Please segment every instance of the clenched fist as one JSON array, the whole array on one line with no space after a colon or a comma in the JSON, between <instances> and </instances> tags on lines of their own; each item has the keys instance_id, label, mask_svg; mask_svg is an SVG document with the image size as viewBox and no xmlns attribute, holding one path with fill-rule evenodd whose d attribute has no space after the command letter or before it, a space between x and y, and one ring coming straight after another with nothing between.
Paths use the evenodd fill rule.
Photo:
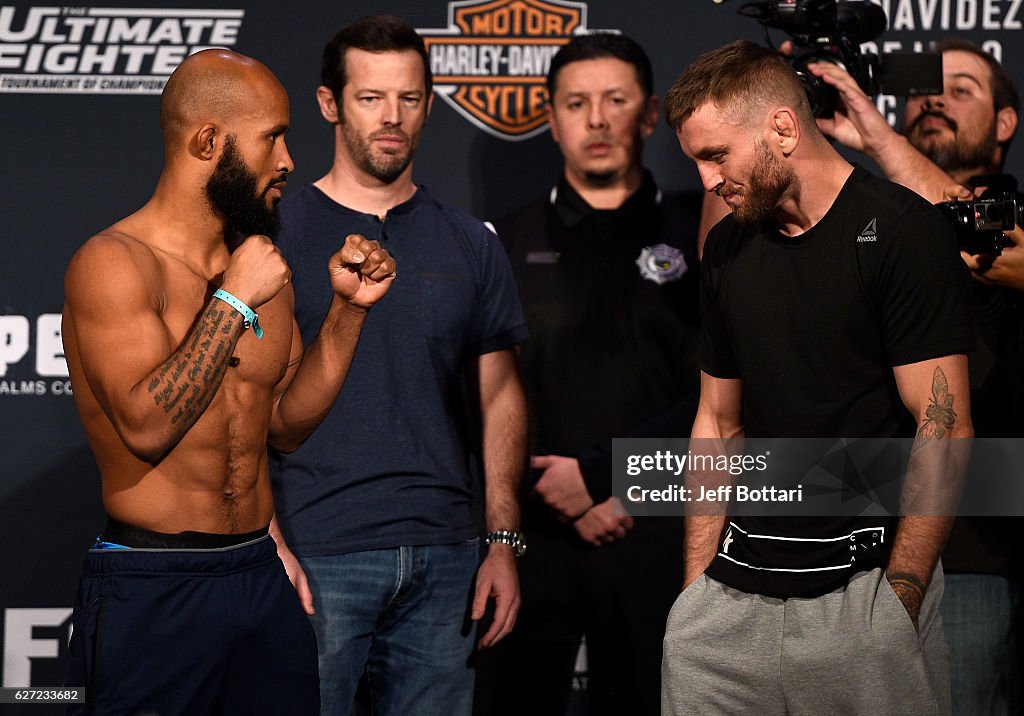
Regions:
<instances>
[{"instance_id":1,"label":"clenched fist","mask_svg":"<svg viewBox=\"0 0 1024 716\"><path fill-rule=\"evenodd\" d=\"M291 272L279 250L267 236L253 235L248 238L231 254L221 287L236 297L254 310L275 297L291 278Z\"/></svg>"},{"instance_id":2,"label":"clenched fist","mask_svg":"<svg viewBox=\"0 0 1024 716\"><path fill-rule=\"evenodd\" d=\"M332 288L337 295L353 306L367 310L384 296L395 277L396 265L390 254L376 241L371 241L358 234L351 234L346 237L344 247L330 258L329 265Z\"/></svg>"}]
</instances>

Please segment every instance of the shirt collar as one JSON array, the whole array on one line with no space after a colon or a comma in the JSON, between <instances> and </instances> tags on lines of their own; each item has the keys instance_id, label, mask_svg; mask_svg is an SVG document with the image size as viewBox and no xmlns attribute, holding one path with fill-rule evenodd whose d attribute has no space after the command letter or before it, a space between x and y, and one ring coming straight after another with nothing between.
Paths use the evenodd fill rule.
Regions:
<instances>
[{"instance_id":1,"label":"shirt collar","mask_svg":"<svg viewBox=\"0 0 1024 716\"><path fill-rule=\"evenodd\" d=\"M653 209L660 205L662 194L649 171L644 168L641 186L618 208L613 210L595 209L571 186L563 175L551 191L549 199L560 219L567 227L572 228L594 215L607 214L616 214L626 219L635 215L646 215Z\"/></svg>"},{"instance_id":2,"label":"shirt collar","mask_svg":"<svg viewBox=\"0 0 1024 716\"><path fill-rule=\"evenodd\" d=\"M391 217L410 213L423 203L433 200L425 185L417 184L417 189L411 197L402 203L388 209L386 216ZM374 215L364 213L336 201L312 183L307 186L330 205L345 214L370 217Z\"/></svg>"}]
</instances>

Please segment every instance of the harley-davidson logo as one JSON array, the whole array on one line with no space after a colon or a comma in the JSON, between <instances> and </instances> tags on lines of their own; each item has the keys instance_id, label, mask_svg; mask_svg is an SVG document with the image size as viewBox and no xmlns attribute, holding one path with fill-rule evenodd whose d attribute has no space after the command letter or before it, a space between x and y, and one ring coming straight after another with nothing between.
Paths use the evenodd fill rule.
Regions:
<instances>
[{"instance_id":1,"label":"harley-davidson logo","mask_svg":"<svg viewBox=\"0 0 1024 716\"><path fill-rule=\"evenodd\" d=\"M457 0L448 4L448 27L443 29L419 29L429 54L436 92L458 112L482 130L505 140L523 140L545 130L547 96L545 80L551 59L573 34L587 33L587 3L556 0Z\"/></svg>"}]
</instances>

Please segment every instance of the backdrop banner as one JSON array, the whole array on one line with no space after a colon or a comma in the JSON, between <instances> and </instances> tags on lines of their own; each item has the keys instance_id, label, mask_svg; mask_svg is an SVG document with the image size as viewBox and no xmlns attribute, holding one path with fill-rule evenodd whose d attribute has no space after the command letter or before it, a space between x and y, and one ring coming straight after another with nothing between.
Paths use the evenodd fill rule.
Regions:
<instances>
[{"instance_id":1,"label":"backdrop banner","mask_svg":"<svg viewBox=\"0 0 1024 716\"><path fill-rule=\"evenodd\" d=\"M55 686L63 683L72 600L84 553L103 526L99 476L74 407L61 340L62 280L70 256L90 236L140 207L152 192L161 169L162 153L158 119L159 95L171 71L191 52L218 45L259 58L276 73L290 93L292 121L288 142L297 167L289 191L324 174L332 159L333 137L315 102L322 48L336 28L371 12L400 15L420 30L426 40L438 95L416 159L416 178L440 198L484 219L493 219L550 190L560 172L561 158L546 129L544 78L551 58L572 33L600 30L626 32L647 48L655 68L655 91L662 95L680 71L700 54L740 37L765 43L760 25L735 13L741 3L716 4L710 1L422 0L274 3L263 0L203 1L155 6L57 6L20 3L0 5L0 136L4 136L0 199L0 426L0 687ZM890 29L865 47L883 53L917 51L941 36L956 35L975 41L999 58L1015 78L1024 78L1023 5L1017 0L884 0ZM646 161L665 193L700 193L699 178L663 121L646 146ZM878 106L895 123L900 113L900 97L878 96ZM1008 172L1021 176L1022 151L1011 152ZM49 708L37 705L31 713L43 716ZM771 31L776 44L787 35Z\"/></svg>"}]
</instances>

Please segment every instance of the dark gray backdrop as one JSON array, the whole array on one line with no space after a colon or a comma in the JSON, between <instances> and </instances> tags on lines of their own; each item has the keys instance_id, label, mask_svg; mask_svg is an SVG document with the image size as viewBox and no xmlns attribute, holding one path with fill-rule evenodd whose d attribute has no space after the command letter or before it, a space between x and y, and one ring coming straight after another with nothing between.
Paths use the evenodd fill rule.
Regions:
<instances>
[{"instance_id":1,"label":"dark gray backdrop","mask_svg":"<svg viewBox=\"0 0 1024 716\"><path fill-rule=\"evenodd\" d=\"M144 204L162 168L157 94L24 93L33 52L53 52L54 63L39 81L74 75L75 68L61 69L59 59L89 52L117 52L89 35L110 6L65 8L62 15L30 15L40 7L21 3L0 6L0 234L3 244L0 279L0 621L2 686L61 684L70 605L82 555L102 524L98 476L68 393L58 334L63 272L72 253L89 236ZM336 27L365 14L383 12L400 15L420 29L446 28L449 12L447 0L331 2L311 0L283 10L283 4L249 0L230 4L205 0L199 10L245 10L235 21L232 48L263 60L281 79L292 97L292 130L287 139L297 166L292 186L321 177L330 164L332 135L313 102L322 46ZM511 142L478 129L438 97L416 161L416 177L440 197L483 218L495 217L549 189L561 163L546 131L529 139ZM703 52L740 37L762 42L760 27L734 13L740 2L718 6L704 0L560 3L585 12L588 28L622 30L647 47L655 67L655 89L660 95L683 67ZM951 32L990 44L1017 78L1024 67L1021 27L1024 11L1016 0L882 1L894 26L879 42L901 50ZM698 191L697 175L662 122L647 147L645 159L666 191ZM82 18L90 23L77 42L69 30ZM1020 174L1020 150L1011 154L1010 172ZM131 74L122 55L112 73ZM148 59L137 72L159 74ZM174 37L149 38L151 44L173 44ZM171 5L133 5L160 9L167 18ZM33 32L31 17L42 18ZM528 0L541 9L544 0Z\"/></svg>"}]
</instances>

